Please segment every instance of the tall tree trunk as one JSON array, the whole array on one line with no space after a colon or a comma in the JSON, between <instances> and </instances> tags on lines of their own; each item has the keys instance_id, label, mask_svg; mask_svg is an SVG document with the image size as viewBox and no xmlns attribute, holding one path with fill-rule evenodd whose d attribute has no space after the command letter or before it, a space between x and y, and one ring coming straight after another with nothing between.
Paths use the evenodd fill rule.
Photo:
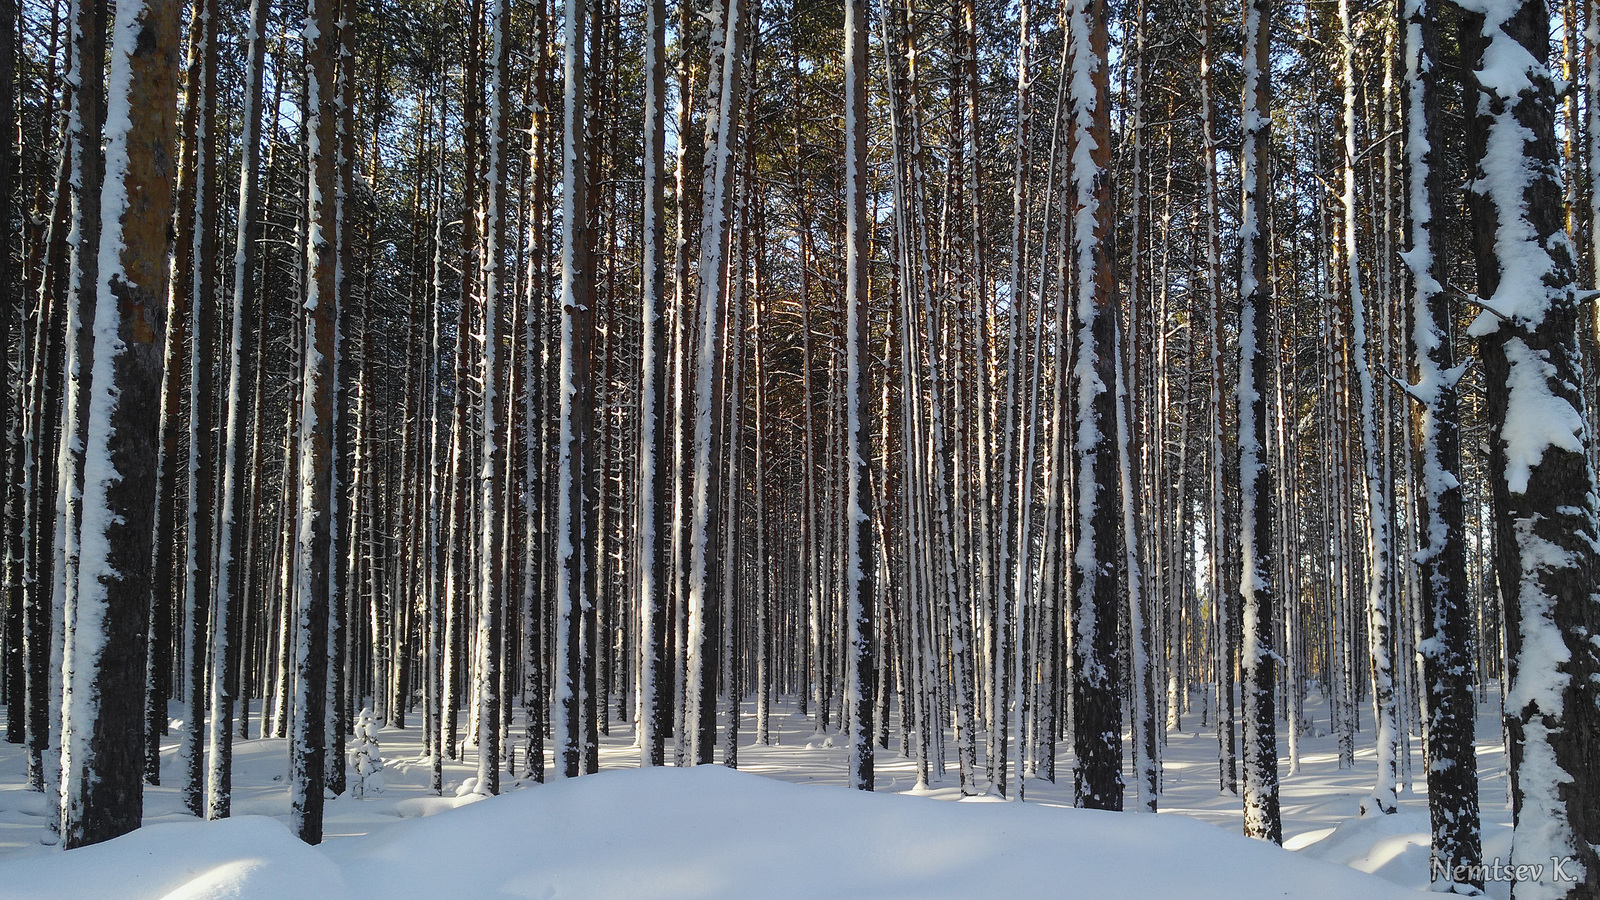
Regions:
<instances>
[{"instance_id":1,"label":"tall tree trunk","mask_svg":"<svg viewBox=\"0 0 1600 900\"><path fill-rule=\"evenodd\" d=\"M1273 570L1274 543L1272 514L1273 472L1267 445L1267 410L1265 400L1269 377L1272 289L1266 221L1271 201L1271 77L1270 62L1272 0L1246 0L1243 31L1245 62L1241 117L1244 128L1241 152L1242 192L1240 279L1239 371L1237 384L1240 509L1239 551L1243 566L1239 591L1244 606L1240 650L1244 708L1244 834L1282 844L1283 832L1279 803L1276 735Z\"/></svg>"},{"instance_id":2,"label":"tall tree trunk","mask_svg":"<svg viewBox=\"0 0 1600 900\"><path fill-rule=\"evenodd\" d=\"M664 0L648 0L645 57L643 232L641 300L641 379L639 398L636 567L638 582L637 732L641 765L658 766L665 763L664 738L670 714L662 705L661 691L666 677L666 616L670 595L670 571L663 544L668 523L665 469L668 464L666 362L668 357L665 282L665 206L666 14Z\"/></svg>"},{"instance_id":3,"label":"tall tree trunk","mask_svg":"<svg viewBox=\"0 0 1600 900\"><path fill-rule=\"evenodd\" d=\"M1349 0L1339 0L1342 85L1344 94L1343 126L1342 260L1346 267L1345 282L1353 329L1351 350L1357 379L1363 482L1366 501L1366 543L1367 631L1376 717L1377 782L1360 806L1364 813L1395 813L1399 772L1399 740L1392 646L1390 517L1380 470L1380 452L1374 380L1370 360L1375 354L1367 333L1366 304L1357 239L1361 211L1357 206L1356 171L1357 154L1354 38L1351 27Z\"/></svg>"},{"instance_id":4,"label":"tall tree trunk","mask_svg":"<svg viewBox=\"0 0 1600 900\"><path fill-rule=\"evenodd\" d=\"M311 845L322 842L325 775L329 619L332 596L333 443L334 433L338 223L337 219L336 40L333 0L308 0L304 51L307 69L308 213L304 331L299 431L296 617L294 659L295 718L291 747L291 823L296 835Z\"/></svg>"},{"instance_id":5,"label":"tall tree trunk","mask_svg":"<svg viewBox=\"0 0 1600 900\"><path fill-rule=\"evenodd\" d=\"M1074 164L1069 173L1070 208L1076 224L1070 249L1075 258L1072 389L1076 488L1071 524L1071 610L1073 630L1073 737L1076 756L1075 803L1082 808L1122 809L1121 688L1118 624L1122 590L1116 561L1118 520L1115 436L1115 285L1112 222L1109 64L1107 57L1109 11L1101 0L1072 0L1068 7L1072 159L1088 158L1090 165Z\"/></svg>"},{"instance_id":6,"label":"tall tree trunk","mask_svg":"<svg viewBox=\"0 0 1600 900\"><path fill-rule=\"evenodd\" d=\"M482 652L478 744L479 758L477 792L493 795L499 791L501 695L499 691L506 581L502 558L504 538L500 499L505 492L500 479L505 470L510 429L506 425L499 359L501 340L501 306L512 278L506 258L506 218L509 207L507 165L510 104L510 5L509 0L491 0L490 46L487 202L485 213L486 246L484 250L482 320L484 338L481 411L480 527L478 554L478 641Z\"/></svg>"},{"instance_id":7,"label":"tall tree trunk","mask_svg":"<svg viewBox=\"0 0 1600 900\"><path fill-rule=\"evenodd\" d=\"M589 590L586 519L590 516L584 498L585 473L588 467L591 397L589 347L594 328L591 275L586 247L589 224L585 160L588 150L584 132L586 76L585 59L585 0L573 0L565 15L563 180L562 211L560 362L557 515L554 699L557 709L552 722L557 777L577 777L582 762L583 726L583 677L586 653L593 650L582 642L583 623L593 600Z\"/></svg>"},{"instance_id":8,"label":"tall tree trunk","mask_svg":"<svg viewBox=\"0 0 1600 900\"><path fill-rule=\"evenodd\" d=\"M136 828L141 821L146 660L155 497L153 479L158 421L150 415L160 388L162 312L166 286L177 87L178 0L119 2L113 28L108 101L100 257L110 267L97 273L98 300L92 328L92 381L86 404L76 412L85 419L83 510L77 587L66 623L64 657L71 673L62 700L62 840L70 848L109 839Z\"/></svg>"},{"instance_id":9,"label":"tall tree trunk","mask_svg":"<svg viewBox=\"0 0 1600 900\"><path fill-rule=\"evenodd\" d=\"M1216 725L1219 742L1219 783L1223 790L1238 793L1233 715L1232 636L1223 563L1229 552L1223 535L1225 499L1224 485L1222 328L1219 238L1220 209L1214 125L1211 36L1213 29L1211 0L1200 0L1201 77L1200 82L1204 167L1204 238L1205 279L1209 316L1210 391L1209 510L1210 563L1207 580L1214 631L1212 658L1218 688Z\"/></svg>"},{"instance_id":10,"label":"tall tree trunk","mask_svg":"<svg viewBox=\"0 0 1600 900\"><path fill-rule=\"evenodd\" d=\"M721 397L721 380L715 377L721 355L718 338L729 291L726 259L733 205L733 177L739 113L742 103L746 0L719 0L713 11L711 59L706 121L707 153L703 166L701 241L699 260L699 318L695 359L692 502L690 530L686 704L689 710L685 717L692 744L690 756L694 764L710 764L715 744L718 650L722 626L713 599L718 595L713 579L713 536L717 531L712 509L720 490L714 482L713 436L718 430L713 420Z\"/></svg>"},{"instance_id":11,"label":"tall tree trunk","mask_svg":"<svg viewBox=\"0 0 1600 900\"><path fill-rule=\"evenodd\" d=\"M209 644L212 656L212 682L225 672L230 649L225 612L214 607L213 567L216 477L213 426L215 392L216 290L215 244L217 183L216 160L216 78L218 57L212 0L198 0L195 13L196 66L192 64L187 103L196 108L192 150L193 176L189 233L178 236L191 242L190 271L184 284L189 291L190 331L188 450L184 574L184 602L192 617L189 667L195 675L189 687L193 757L188 763L193 776L184 789L192 811L200 814L202 794L200 748L201 722L208 699L204 674ZM207 731L208 749L215 759L220 750L216 728L226 732L230 723L211 722ZM207 796L204 811L213 815L213 805Z\"/></svg>"},{"instance_id":12,"label":"tall tree trunk","mask_svg":"<svg viewBox=\"0 0 1600 900\"><path fill-rule=\"evenodd\" d=\"M1418 379L1407 391L1415 400L1421 479L1417 499L1423 661L1428 799L1432 832L1431 878L1437 889L1457 886L1482 890L1482 855L1478 776L1474 744L1475 709L1472 679L1472 606L1466 574L1466 539L1460 444L1459 381L1467 369L1457 366L1452 333L1452 308L1441 281L1448 269L1442 230L1433 210L1445 208L1445 172L1439 161L1447 140L1442 115L1445 96L1441 79L1437 17L1443 7L1435 0L1404 0L1406 87L1405 108L1409 250L1402 258L1411 269L1410 349Z\"/></svg>"},{"instance_id":13,"label":"tall tree trunk","mask_svg":"<svg viewBox=\"0 0 1600 900\"><path fill-rule=\"evenodd\" d=\"M1545 864L1547 878L1513 884L1513 897L1591 897L1600 881L1600 815L1583 799L1600 790L1600 767L1593 751L1600 743L1596 698L1600 661L1591 637L1598 626L1593 589L1600 572L1600 545L1595 476L1587 451L1589 432L1577 331L1581 307L1576 290L1576 266L1564 227L1555 118L1555 86L1549 69L1548 8L1535 0L1501 0L1463 22L1473 69L1484 95L1468 139L1484 178L1472 204L1482 307L1468 334L1478 338L1484 363L1490 445L1489 475L1495 525L1495 570L1505 598L1505 645L1510 674L1505 703L1513 810L1513 864ZM1558 874L1551 860L1572 857Z\"/></svg>"},{"instance_id":14,"label":"tall tree trunk","mask_svg":"<svg viewBox=\"0 0 1600 900\"><path fill-rule=\"evenodd\" d=\"M873 581L876 558L871 539L869 463L871 456L865 399L871 395L868 381L868 273L871 223L866 203L868 170L866 120L868 12L865 0L846 0L844 31L846 209L845 362L844 464L847 468L844 637L849 651L844 700L851 708L849 786L866 791L874 790L873 721L876 678Z\"/></svg>"}]
</instances>

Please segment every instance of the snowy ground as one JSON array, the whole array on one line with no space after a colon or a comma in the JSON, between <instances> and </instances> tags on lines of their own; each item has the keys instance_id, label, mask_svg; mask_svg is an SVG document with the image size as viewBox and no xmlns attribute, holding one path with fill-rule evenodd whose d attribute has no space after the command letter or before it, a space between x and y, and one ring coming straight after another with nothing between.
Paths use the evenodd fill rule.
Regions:
<instances>
[{"instance_id":1,"label":"snowy ground","mask_svg":"<svg viewBox=\"0 0 1600 900\"><path fill-rule=\"evenodd\" d=\"M877 760L879 796L844 790L846 752L787 707L773 716L774 746L743 745L739 753L742 775L717 768L622 773L638 764L629 727L615 724L603 742L601 776L539 787L506 781L500 798L455 797L477 770L474 753L445 765L445 798L431 796L418 728L382 731L386 791L363 800L329 800L324 845L308 849L289 835L285 743L279 739L237 742L233 821L201 824L181 811L176 730L163 747L163 787L146 788L146 829L105 845L64 854L43 844L45 797L25 789L22 748L0 742L0 898L442 898L779 897L950 898L1084 895L1109 900L1155 897L1403 897L1428 883L1428 819L1421 786L1403 796L1401 813L1378 820L1354 818L1376 768L1370 746L1358 751L1356 769L1339 770L1331 737L1303 737L1300 772L1283 771L1283 813L1289 853L1239 837L1239 800L1217 790L1216 737L1188 716L1165 750L1165 792L1157 817L1072 810L1070 773L1064 756L1059 783L1028 781L1025 804L987 802L937 803L914 797L915 763L880 749ZM1509 814L1505 799L1505 759L1494 709L1483 708L1478 727L1486 858L1509 858ZM954 765L924 797L952 801L958 797ZM1420 742L1413 740L1413 772L1421 775ZM1490 884L1490 896L1506 898L1508 884ZM826 785L827 789L797 788L780 782Z\"/></svg>"}]
</instances>

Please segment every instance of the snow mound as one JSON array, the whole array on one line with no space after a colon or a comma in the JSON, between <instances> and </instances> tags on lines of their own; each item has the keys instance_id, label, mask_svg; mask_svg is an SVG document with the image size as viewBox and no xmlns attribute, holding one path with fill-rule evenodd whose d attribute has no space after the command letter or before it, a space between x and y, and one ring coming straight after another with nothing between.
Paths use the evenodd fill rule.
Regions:
<instances>
[{"instance_id":1,"label":"snow mound","mask_svg":"<svg viewBox=\"0 0 1600 900\"><path fill-rule=\"evenodd\" d=\"M1358 872L1307 858L1190 819L1043 807L1035 804L958 804L901 795L863 793L839 787L790 784L713 766L690 769L621 770L538 787L400 824L329 848L360 896L377 898L463 896L479 898L751 898L961 898L1053 895L1142 900L1146 898L1416 898L1416 893Z\"/></svg>"},{"instance_id":2,"label":"snow mound","mask_svg":"<svg viewBox=\"0 0 1600 900\"><path fill-rule=\"evenodd\" d=\"M148 825L113 841L62 853L52 853L0 864L0 900L280 900L344 900L350 896L340 870L322 852L299 841L282 822L263 816L244 816L210 822L197 821Z\"/></svg>"},{"instance_id":3,"label":"snow mound","mask_svg":"<svg viewBox=\"0 0 1600 900\"><path fill-rule=\"evenodd\" d=\"M1302 855L1378 875L1394 883L1425 885L1429 883L1431 828L1427 810L1406 809L1390 815L1373 815L1348 819L1334 828L1309 833L1285 844L1290 848L1299 851Z\"/></svg>"},{"instance_id":4,"label":"snow mound","mask_svg":"<svg viewBox=\"0 0 1600 900\"><path fill-rule=\"evenodd\" d=\"M1416 900L1418 893L1367 874L1249 839L1183 816L1098 812L1019 803L951 803L904 795L863 793L839 787L791 784L714 766L624 770L528 788L422 818L400 819L366 836L344 838L319 848L304 847L274 820L249 817L221 822L153 826L98 847L0 864L0 898L280 898L403 900L440 897L743 900L748 897L877 900L1051 896L1095 897L1099 900L1305 898L1309 900Z\"/></svg>"}]
</instances>

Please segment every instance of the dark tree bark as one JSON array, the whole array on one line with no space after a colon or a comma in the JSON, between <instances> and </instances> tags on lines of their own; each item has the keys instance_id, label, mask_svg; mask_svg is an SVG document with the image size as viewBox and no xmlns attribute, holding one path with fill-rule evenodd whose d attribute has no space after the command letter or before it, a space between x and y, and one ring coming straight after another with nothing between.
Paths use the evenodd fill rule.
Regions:
<instances>
[{"instance_id":1,"label":"dark tree bark","mask_svg":"<svg viewBox=\"0 0 1600 900\"><path fill-rule=\"evenodd\" d=\"M1071 325L1077 362L1072 371L1073 419L1079 438L1074 442L1077 500L1072 511L1070 601L1073 629L1072 700L1076 806L1120 811L1123 801L1121 733L1121 668L1118 650L1122 589L1117 561L1119 520L1117 458L1115 451L1115 256L1111 245L1114 210L1111 188L1110 90L1107 52L1109 11L1102 0L1074 0L1069 9L1072 73L1073 147L1090 146L1091 167L1075 167L1069 178L1070 204L1078 223L1088 223L1090 230L1073 234L1071 248L1076 257L1076 318ZM1089 97L1078 92L1085 86L1093 92Z\"/></svg>"},{"instance_id":2,"label":"dark tree bark","mask_svg":"<svg viewBox=\"0 0 1600 900\"><path fill-rule=\"evenodd\" d=\"M584 0L576 0L567 12L564 30L564 129L562 162L564 227L561 254L561 318L556 559L555 640L553 739L557 777L577 777L583 762L584 714L584 676L587 656L593 645L583 641L586 615L593 602L588 573L586 521L589 517L584 498L592 400L589 351L594 324L586 231L590 229L586 181L587 141L584 132L586 77Z\"/></svg>"},{"instance_id":3,"label":"dark tree bark","mask_svg":"<svg viewBox=\"0 0 1600 900\"><path fill-rule=\"evenodd\" d=\"M73 676L63 700L63 802L60 832L66 848L107 840L138 827L141 818L146 660L155 497L156 419L149 415L159 396L173 176L172 153L177 86L178 0L150 0L118 4L109 79L106 182L109 187L100 236L101 257L112 267L97 274L99 297L90 358L94 372L90 392L76 414L85 417L84 465L85 477L77 590L68 607L65 656Z\"/></svg>"},{"instance_id":4,"label":"dark tree bark","mask_svg":"<svg viewBox=\"0 0 1600 900\"><path fill-rule=\"evenodd\" d=\"M1482 312L1468 333L1479 339L1487 396L1490 492L1495 524L1494 568L1506 603L1504 637L1508 666L1505 707L1514 821L1512 863L1551 863L1552 857L1574 857L1565 870L1578 878L1564 882L1549 868L1539 883L1513 884L1513 896L1593 897L1600 882L1600 812L1589 799L1600 791L1600 715L1596 711L1600 655L1591 638L1599 624L1593 590L1600 573L1600 529L1595 476L1588 453L1589 431L1578 338L1581 303L1577 294L1576 265L1565 229L1555 117L1556 91L1549 67L1549 10L1539 0L1504 0L1491 6L1492 20L1471 14L1462 21L1470 67L1483 94L1470 127L1469 146L1484 177L1471 199Z\"/></svg>"},{"instance_id":5,"label":"dark tree bark","mask_svg":"<svg viewBox=\"0 0 1600 900\"><path fill-rule=\"evenodd\" d=\"M0 238L0 466L6 474L4 486L4 553L5 631L0 643L4 647L3 700L7 708L5 741L16 744L24 742L25 724L22 593L23 511L20 471L20 387L13 376L12 329L18 329L17 347L26 349L26 329L23 325L22 293L13 238L9 229ZM16 0L0 0L0 74L0 164L0 222L11 223L16 211L17 144L10 137L16 133L17 114L15 84L18 20Z\"/></svg>"},{"instance_id":6,"label":"dark tree bark","mask_svg":"<svg viewBox=\"0 0 1600 900\"><path fill-rule=\"evenodd\" d=\"M1267 410L1265 399L1269 379L1272 289L1266 220L1271 197L1270 66L1272 0L1246 0L1244 11L1245 80L1242 101L1242 120L1246 123L1241 157L1243 200L1241 246L1238 407L1239 411L1240 558L1243 568L1239 590L1243 608L1240 654L1244 697L1244 828L1246 835L1282 844L1283 834L1278 795L1275 695L1276 656L1273 650L1275 597L1272 583L1274 547L1272 511L1273 475L1267 444Z\"/></svg>"},{"instance_id":7,"label":"dark tree bark","mask_svg":"<svg viewBox=\"0 0 1600 900\"><path fill-rule=\"evenodd\" d=\"M1417 494L1418 555L1425 714L1428 797L1432 834L1431 877L1437 888L1450 884L1482 890L1484 880L1471 869L1482 862L1479 786L1474 746L1475 706L1473 688L1473 608L1466 570L1466 538L1460 443L1459 381L1466 368L1457 368L1450 299L1442 287L1448 266L1442 225L1434 211L1447 209L1442 152L1448 141L1443 118L1445 96L1440 65L1437 17L1445 8L1438 0L1405 0L1406 129L1409 253L1404 259L1411 268L1411 328L1408 337L1418 381L1408 389L1413 398L1421 487Z\"/></svg>"},{"instance_id":8,"label":"dark tree bark","mask_svg":"<svg viewBox=\"0 0 1600 900\"><path fill-rule=\"evenodd\" d=\"M874 790L873 723L877 676L873 584L876 559L872 539L869 429L866 399L870 394L868 382L868 272L871 222L868 216L866 194L868 173L866 115L868 9L864 0L846 0L844 29L846 206L845 387L844 457L847 473L845 569L845 640L849 653L846 674L845 702L849 705L849 784L858 790Z\"/></svg>"},{"instance_id":9,"label":"dark tree bark","mask_svg":"<svg viewBox=\"0 0 1600 900\"><path fill-rule=\"evenodd\" d=\"M308 202L307 274L304 302L304 342L300 407L297 538L299 562L294 656L295 717L291 746L291 823L296 835L309 844L321 843L326 779L326 736L329 618L332 589L333 450L334 436L337 218L336 37L333 0L308 0L304 47L307 80Z\"/></svg>"}]
</instances>

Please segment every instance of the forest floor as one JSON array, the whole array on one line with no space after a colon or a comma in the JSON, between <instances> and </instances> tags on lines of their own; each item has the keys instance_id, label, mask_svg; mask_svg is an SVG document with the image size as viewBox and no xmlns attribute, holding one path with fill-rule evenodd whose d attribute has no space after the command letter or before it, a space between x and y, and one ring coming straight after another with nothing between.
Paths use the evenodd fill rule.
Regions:
<instances>
[{"instance_id":1,"label":"forest floor","mask_svg":"<svg viewBox=\"0 0 1600 900\"><path fill-rule=\"evenodd\" d=\"M791 706L774 706L771 746L754 746L748 719L738 756L742 775L717 767L623 772L638 765L629 725L614 723L602 741L601 776L536 788L502 776L503 797L482 799L471 793L476 753L444 764L445 797L432 796L418 727L381 731L384 791L328 800L325 844L311 849L290 836L285 741L256 739L235 743L234 820L201 824L181 810L178 726L163 745L163 786L146 788L146 828L107 844L63 854L43 845L45 797L26 790L23 748L0 742L0 900L60 898L294 898L664 898L957 898L1079 895L1107 900L1155 897L1412 897L1428 883L1428 822L1424 784L1405 791L1396 816L1358 819L1358 803L1371 787L1376 765L1369 731L1358 734L1356 768L1340 770L1331 736L1302 736L1300 770L1289 773L1286 736L1280 732L1283 819L1288 852L1240 837L1240 800L1218 790L1216 735L1189 715L1164 749L1163 816L1147 817L1071 810L1070 757L1063 751L1057 783L1028 780L1023 805L983 797L943 804L912 797L960 800L955 764L929 790L915 791L915 764L893 749L877 751L878 797L844 790L846 753L840 737L820 736ZM1480 707L1478 747L1486 859L1509 859L1510 821L1497 707ZM1326 732L1327 716L1314 695L1307 711L1317 732ZM1411 772L1423 776L1419 739L1413 738ZM1508 884L1490 883L1490 897L1507 898Z\"/></svg>"}]
</instances>

